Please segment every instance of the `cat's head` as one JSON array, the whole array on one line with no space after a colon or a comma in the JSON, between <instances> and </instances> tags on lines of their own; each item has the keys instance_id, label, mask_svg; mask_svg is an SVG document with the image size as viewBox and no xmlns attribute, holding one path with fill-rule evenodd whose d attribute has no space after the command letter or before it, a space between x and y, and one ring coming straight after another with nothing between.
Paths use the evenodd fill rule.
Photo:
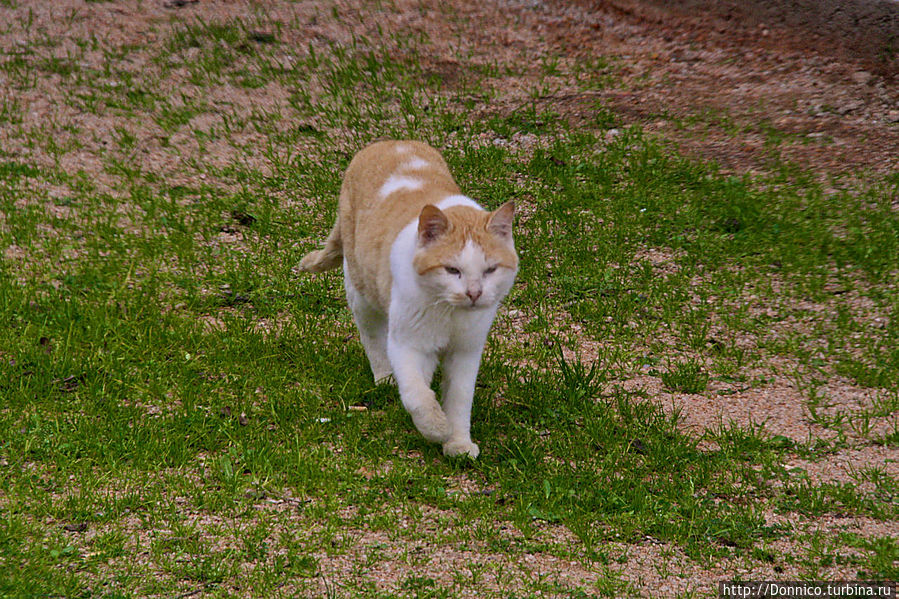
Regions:
<instances>
[{"instance_id":1,"label":"cat's head","mask_svg":"<svg viewBox=\"0 0 899 599\"><path fill-rule=\"evenodd\" d=\"M492 213L465 206L455 206L442 210L432 205L426 205L419 215L417 244L413 264L422 287L438 301L462 308L484 308L496 304L509 292L517 272L518 258L515 251L512 232L515 207L511 200Z\"/></svg>"}]
</instances>

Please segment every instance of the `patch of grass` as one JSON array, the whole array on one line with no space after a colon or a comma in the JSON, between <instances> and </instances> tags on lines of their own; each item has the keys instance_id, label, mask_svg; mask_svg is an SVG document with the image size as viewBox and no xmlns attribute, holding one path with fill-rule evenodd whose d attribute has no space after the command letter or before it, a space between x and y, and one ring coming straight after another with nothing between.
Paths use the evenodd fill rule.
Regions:
<instances>
[{"instance_id":1,"label":"patch of grass","mask_svg":"<svg viewBox=\"0 0 899 599\"><path fill-rule=\"evenodd\" d=\"M877 537L869 539L859 538L853 540L850 545L868 551L858 573L860 578L867 578L873 580L895 580L899 574L899 545L894 537Z\"/></svg>"},{"instance_id":2,"label":"patch of grass","mask_svg":"<svg viewBox=\"0 0 899 599\"><path fill-rule=\"evenodd\" d=\"M693 359L685 362L670 364L667 371L660 373L660 378L665 386L674 391L691 394L698 394L703 392L707 387L709 376L703 369L701 364Z\"/></svg>"},{"instance_id":3,"label":"patch of grass","mask_svg":"<svg viewBox=\"0 0 899 599\"><path fill-rule=\"evenodd\" d=\"M13 162L2 162L0 165L0 180L6 181L9 184L15 184L22 178L37 177L41 173L35 166Z\"/></svg>"},{"instance_id":4,"label":"patch of grass","mask_svg":"<svg viewBox=\"0 0 899 599\"><path fill-rule=\"evenodd\" d=\"M39 68L47 73L59 75L63 78L67 78L79 71L79 68L76 62L70 58L63 58L52 56L40 61Z\"/></svg>"},{"instance_id":5,"label":"patch of grass","mask_svg":"<svg viewBox=\"0 0 899 599\"><path fill-rule=\"evenodd\" d=\"M6 75L9 79L12 85L17 89L29 89L33 87L37 79L37 71L33 67L32 63L33 53L25 51L21 53L12 55L0 63L0 68Z\"/></svg>"},{"instance_id":6,"label":"patch of grass","mask_svg":"<svg viewBox=\"0 0 899 599\"><path fill-rule=\"evenodd\" d=\"M169 133L174 132L188 124L193 117L204 111L203 105L183 97L184 104L169 104L161 107L157 114L156 121L159 126Z\"/></svg>"},{"instance_id":7,"label":"patch of grass","mask_svg":"<svg viewBox=\"0 0 899 599\"><path fill-rule=\"evenodd\" d=\"M5 125L12 125L19 124L23 121L22 112L22 107L20 101L14 97L12 98L3 98L0 102L0 124Z\"/></svg>"},{"instance_id":8,"label":"patch of grass","mask_svg":"<svg viewBox=\"0 0 899 599\"><path fill-rule=\"evenodd\" d=\"M514 133L531 134L545 134L558 127L559 121L559 116L547 111L538 111L535 103L530 103L519 108L511 114L504 117L493 117L487 121L487 127L502 137L511 138Z\"/></svg>"}]
</instances>

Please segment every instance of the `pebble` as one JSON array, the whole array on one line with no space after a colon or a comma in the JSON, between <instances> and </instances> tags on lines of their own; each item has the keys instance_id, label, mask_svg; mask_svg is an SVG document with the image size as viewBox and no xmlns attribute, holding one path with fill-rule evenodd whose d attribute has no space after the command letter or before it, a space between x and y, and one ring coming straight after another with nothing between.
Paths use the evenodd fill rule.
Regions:
<instances>
[{"instance_id":1,"label":"pebble","mask_svg":"<svg viewBox=\"0 0 899 599\"><path fill-rule=\"evenodd\" d=\"M859 101L848 101L837 108L837 112L842 115L852 112L857 110L863 106L863 102Z\"/></svg>"},{"instance_id":2,"label":"pebble","mask_svg":"<svg viewBox=\"0 0 899 599\"><path fill-rule=\"evenodd\" d=\"M899 122L899 110L891 110L887 112L887 117L886 117L888 122L895 123Z\"/></svg>"},{"instance_id":3,"label":"pebble","mask_svg":"<svg viewBox=\"0 0 899 599\"><path fill-rule=\"evenodd\" d=\"M868 84L872 78L872 74L870 72L861 70L856 72L851 75L851 79L856 83L863 85Z\"/></svg>"}]
</instances>

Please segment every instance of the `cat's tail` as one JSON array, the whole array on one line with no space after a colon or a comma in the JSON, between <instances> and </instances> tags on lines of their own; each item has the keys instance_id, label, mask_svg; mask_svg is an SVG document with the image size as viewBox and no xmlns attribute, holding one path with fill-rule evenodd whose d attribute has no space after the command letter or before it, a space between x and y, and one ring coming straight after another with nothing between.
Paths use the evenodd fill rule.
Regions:
<instances>
[{"instance_id":1,"label":"cat's tail","mask_svg":"<svg viewBox=\"0 0 899 599\"><path fill-rule=\"evenodd\" d=\"M313 251L304 256L299 265L300 270L308 272L321 272L342 266L343 252L340 228L340 220L339 216L325 242L324 249Z\"/></svg>"}]
</instances>

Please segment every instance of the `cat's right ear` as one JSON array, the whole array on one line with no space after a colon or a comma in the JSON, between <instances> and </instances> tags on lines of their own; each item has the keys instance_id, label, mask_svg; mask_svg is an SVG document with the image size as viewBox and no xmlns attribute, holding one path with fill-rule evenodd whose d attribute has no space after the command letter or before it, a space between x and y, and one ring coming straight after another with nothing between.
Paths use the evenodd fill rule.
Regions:
<instances>
[{"instance_id":1,"label":"cat's right ear","mask_svg":"<svg viewBox=\"0 0 899 599\"><path fill-rule=\"evenodd\" d=\"M449 229L449 221L443 212L434 205L428 204L423 207L419 216L418 229L418 235L419 243L423 246L428 244L442 235Z\"/></svg>"},{"instance_id":2,"label":"cat's right ear","mask_svg":"<svg viewBox=\"0 0 899 599\"><path fill-rule=\"evenodd\" d=\"M506 239L511 238L514 220L515 208L515 202L511 200L505 203L499 208L491 214L487 226L488 231L501 238Z\"/></svg>"}]
</instances>

